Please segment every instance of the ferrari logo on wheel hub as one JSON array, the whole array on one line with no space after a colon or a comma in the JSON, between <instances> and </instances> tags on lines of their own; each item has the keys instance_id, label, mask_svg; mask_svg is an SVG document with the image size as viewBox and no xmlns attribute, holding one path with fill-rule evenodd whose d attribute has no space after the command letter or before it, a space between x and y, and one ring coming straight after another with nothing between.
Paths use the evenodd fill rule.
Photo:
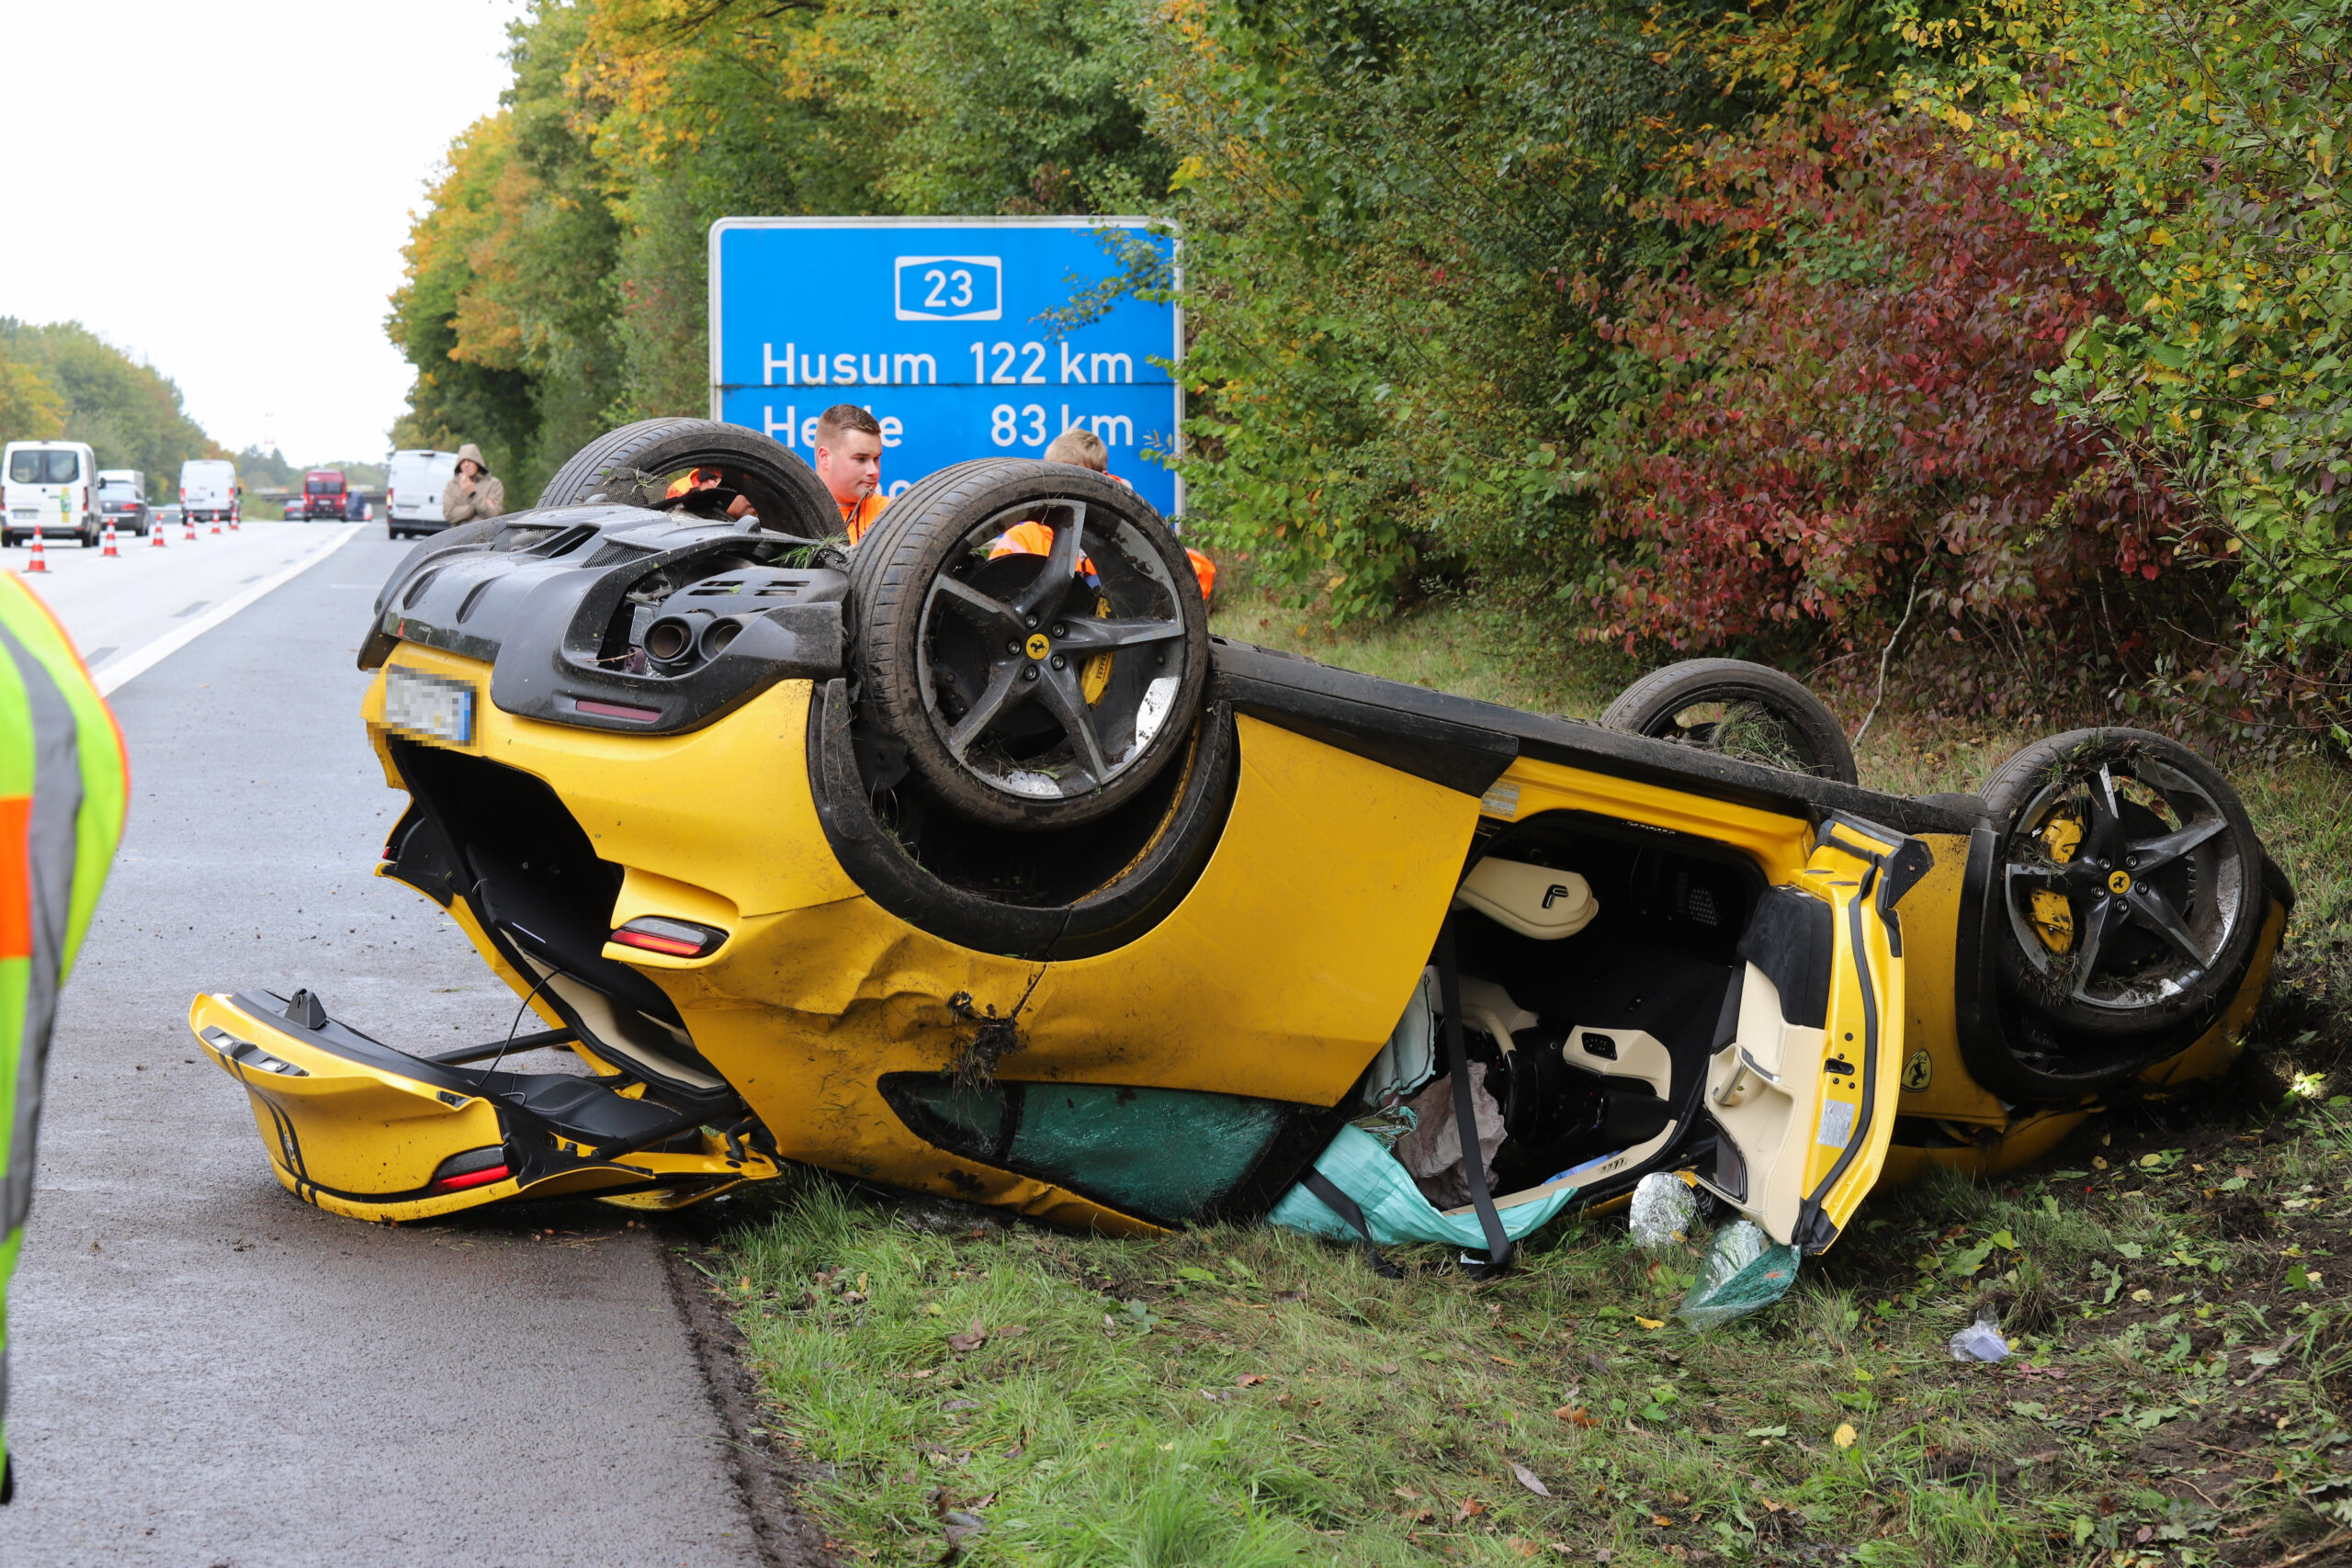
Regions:
<instances>
[{"instance_id":1,"label":"ferrari logo on wheel hub","mask_svg":"<svg viewBox=\"0 0 2352 1568\"><path fill-rule=\"evenodd\" d=\"M1028 638L1024 647L1027 656L1034 660L1042 660L1047 657L1051 647L1049 638L1044 633L1034 633Z\"/></svg>"},{"instance_id":2,"label":"ferrari logo on wheel hub","mask_svg":"<svg viewBox=\"0 0 2352 1568\"><path fill-rule=\"evenodd\" d=\"M2111 892L2117 895L2126 894L2132 886L2129 874L2121 870L2115 870L2108 879L2108 885Z\"/></svg>"}]
</instances>

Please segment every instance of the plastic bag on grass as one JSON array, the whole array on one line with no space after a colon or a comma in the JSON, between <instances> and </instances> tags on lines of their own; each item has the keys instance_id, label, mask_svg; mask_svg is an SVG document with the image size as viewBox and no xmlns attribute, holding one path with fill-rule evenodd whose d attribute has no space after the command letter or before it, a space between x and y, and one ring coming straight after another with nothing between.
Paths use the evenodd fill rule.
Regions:
<instances>
[{"instance_id":1,"label":"plastic bag on grass","mask_svg":"<svg viewBox=\"0 0 2352 1568\"><path fill-rule=\"evenodd\" d=\"M1949 1343L1953 1359L1959 1361L1997 1362L2008 1357L2010 1348L2000 1331L1996 1314L1988 1309L1982 1312L1971 1325L1952 1336Z\"/></svg>"},{"instance_id":2,"label":"plastic bag on grass","mask_svg":"<svg viewBox=\"0 0 2352 1568\"><path fill-rule=\"evenodd\" d=\"M1709 1329L1769 1306L1785 1295L1796 1279L1801 1254L1795 1246L1774 1246L1760 1228L1744 1218L1717 1231L1697 1282L1678 1309L1678 1315L1695 1329Z\"/></svg>"},{"instance_id":3,"label":"plastic bag on grass","mask_svg":"<svg viewBox=\"0 0 2352 1568\"><path fill-rule=\"evenodd\" d=\"M1632 1195L1628 1218L1629 1232L1634 1243L1645 1252L1655 1252L1689 1240L1698 1217L1698 1203L1690 1187L1678 1176L1664 1172L1654 1172L1640 1179Z\"/></svg>"},{"instance_id":4,"label":"plastic bag on grass","mask_svg":"<svg viewBox=\"0 0 2352 1568\"><path fill-rule=\"evenodd\" d=\"M1411 1175L1378 1138L1353 1125L1343 1127L1313 1168L1359 1205L1374 1244L1430 1242L1482 1251L1487 1242L1476 1213L1443 1214L1422 1195ZM1302 1184L1290 1189L1267 1216L1272 1223L1333 1240L1357 1243L1364 1238ZM1519 1195L1498 1195L1497 1205L1506 1235L1515 1240L1533 1232L1558 1213L1573 1197L1577 1189L1566 1186L1520 1202L1511 1201Z\"/></svg>"}]
</instances>

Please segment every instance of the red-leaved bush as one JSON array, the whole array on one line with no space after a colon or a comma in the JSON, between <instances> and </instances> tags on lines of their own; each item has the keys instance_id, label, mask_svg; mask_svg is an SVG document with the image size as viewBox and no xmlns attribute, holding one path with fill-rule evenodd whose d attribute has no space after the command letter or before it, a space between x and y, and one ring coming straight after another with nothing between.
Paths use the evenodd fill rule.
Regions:
<instances>
[{"instance_id":1,"label":"red-leaved bush","mask_svg":"<svg viewBox=\"0 0 2352 1568\"><path fill-rule=\"evenodd\" d=\"M2112 300L2031 231L2005 196L2018 175L1973 164L1928 125L1847 110L1707 146L1678 194L1651 211L1709 248L1699 265L1591 294L1622 373L1656 378L1596 447L1604 541L1617 552L1603 576L1603 634L1701 647L1774 635L1853 646L1858 634L1895 619L1916 581L1922 610L2045 625L2107 568L2154 580L2165 563L2173 501L2113 471L2090 433L2065 426L2033 400L2037 373L2055 364L2067 336Z\"/></svg>"}]
</instances>

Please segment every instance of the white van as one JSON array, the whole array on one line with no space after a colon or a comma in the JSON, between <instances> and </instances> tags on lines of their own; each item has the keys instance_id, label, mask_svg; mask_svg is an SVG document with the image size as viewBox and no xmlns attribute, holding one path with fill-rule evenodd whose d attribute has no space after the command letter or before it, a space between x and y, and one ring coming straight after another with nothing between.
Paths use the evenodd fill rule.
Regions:
<instances>
[{"instance_id":1,"label":"white van","mask_svg":"<svg viewBox=\"0 0 2352 1568\"><path fill-rule=\"evenodd\" d=\"M65 441L21 441L7 443L0 457L0 545L14 546L38 533L45 539L77 539L87 547L98 544L95 456L89 445Z\"/></svg>"},{"instance_id":2,"label":"white van","mask_svg":"<svg viewBox=\"0 0 2352 1568\"><path fill-rule=\"evenodd\" d=\"M183 518L198 523L238 520L242 491L234 463L225 459L189 459L182 465L179 485Z\"/></svg>"},{"instance_id":3,"label":"white van","mask_svg":"<svg viewBox=\"0 0 2352 1568\"><path fill-rule=\"evenodd\" d=\"M420 449L395 451L387 458L387 510L388 536L393 539L443 531L447 525L441 510L441 493L454 476L458 460L455 453Z\"/></svg>"}]
</instances>

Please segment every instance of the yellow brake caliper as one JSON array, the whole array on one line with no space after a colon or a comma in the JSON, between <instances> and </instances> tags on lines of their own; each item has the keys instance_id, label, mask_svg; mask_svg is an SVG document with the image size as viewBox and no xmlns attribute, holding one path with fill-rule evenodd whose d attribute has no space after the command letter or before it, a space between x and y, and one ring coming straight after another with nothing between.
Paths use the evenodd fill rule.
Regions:
<instances>
[{"instance_id":1,"label":"yellow brake caliper","mask_svg":"<svg viewBox=\"0 0 2352 1568\"><path fill-rule=\"evenodd\" d=\"M2048 888L2036 888L2030 894L2030 906L2037 936L2052 953L2070 952L2075 937L2072 907L2064 895ZM2074 857L2083 838L2082 825L2070 816L2052 817L2039 835L2046 852L2056 863L2068 863Z\"/></svg>"},{"instance_id":2,"label":"yellow brake caliper","mask_svg":"<svg viewBox=\"0 0 2352 1568\"><path fill-rule=\"evenodd\" d=\"M1085 702L1091 706L1099 702L1110 680L1115 656L1110 653L1101 653L1088 660L1080 670L1080 684ZM1098 597L1096 619L1109 618L1110 605L1107 598Z\"/></svg>"}]
</instances>

